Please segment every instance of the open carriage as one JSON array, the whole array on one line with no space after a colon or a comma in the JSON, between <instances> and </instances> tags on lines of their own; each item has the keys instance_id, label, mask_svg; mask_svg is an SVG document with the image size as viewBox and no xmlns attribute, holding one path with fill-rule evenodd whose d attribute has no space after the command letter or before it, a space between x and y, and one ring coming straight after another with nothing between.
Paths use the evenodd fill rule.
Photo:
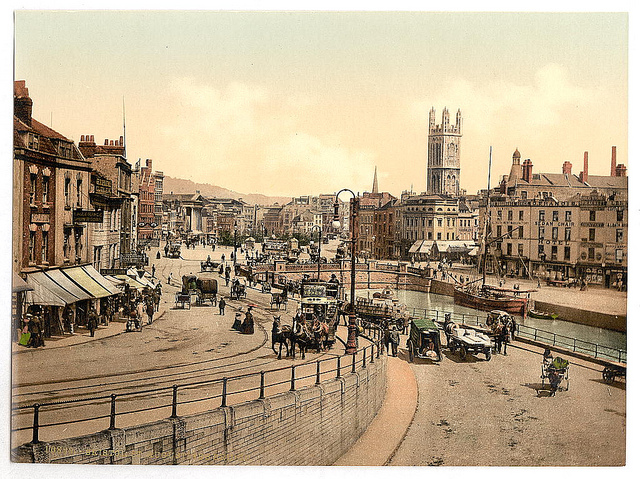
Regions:
<instances>
[{"instance_id":1,"label":"open carriage","mask_svg":"<svg viewBox=\"0 0 640 479\"><path fill-rule=\"evenodd\" d=\"M210 275L205 274L201 274L197 276L196 282L197 304L201 305L205 303L205 301L210 301L212 306L216 306L217 303L218 281Z\"/></svg>"},{"instance_id":2,"label":"open carriage","mask_svg":"<svg viewBox=\"0 0 640 479\"><path fill-rule=\"evenodd\" d=\"M459 351L460 359L464 360L468 354L483 354L488 362L491 358L492 343L490 338L485 334L477 330L464 328L459 324L452 322L445 323L445 333L448 342L447 345L452 352Z\"/></svg>"},{"instance_id":3,"label":"open carriage","mask_svg":"<svg viewBox=\"0 0 640 479\"><path fill-rule=\"evenodd\" d=\"M440 339L440 333L438 327L433 321L426 319L413 319L410 324L409 337L407 341L407 347L409 354L409 361L413 362L414 358L429 359L433 361L441 361L442 357Z\"/></svg>"},{"instance_id":4,"label":"open carriage","mask_svg":"<svg viewBox=\"0 0 640 479\"><path fill-rule=\"evenodd\" d=\"M208 256L207 260L200 263L201 268L201 272L215 272L218 267L219 267L219 263L211 261L209 257Z\"/></svg>"}]
</instances>

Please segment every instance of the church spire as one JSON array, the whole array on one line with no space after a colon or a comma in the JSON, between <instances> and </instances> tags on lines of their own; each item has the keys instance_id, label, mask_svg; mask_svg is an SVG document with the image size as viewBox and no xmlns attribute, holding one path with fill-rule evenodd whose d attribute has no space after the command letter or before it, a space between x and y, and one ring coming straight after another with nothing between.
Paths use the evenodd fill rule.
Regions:
<instances>
[{"instance_id":1,"label":"church spire","mask_svg":"<svg viewBox=\"0 0 640 479\"><path fill-rule=\"evenodd\" d=\"M377 194L379 192L378 189L377 170L377 165L374 170L374 176L373 181L372 192L373 194Z\"/></svg>"}]
</instances>

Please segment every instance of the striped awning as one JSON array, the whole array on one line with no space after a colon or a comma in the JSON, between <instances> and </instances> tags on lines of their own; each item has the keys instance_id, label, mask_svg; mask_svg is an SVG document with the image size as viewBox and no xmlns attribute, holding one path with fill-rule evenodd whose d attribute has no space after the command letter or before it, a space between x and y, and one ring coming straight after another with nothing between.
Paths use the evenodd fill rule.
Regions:
<instances>
[{"instance_id":1,"label":"striped awning","mask_svg":"<svg viewBox=\"0 0 640 479\"><path fill-rule=\"evenodd\" d=\"M76 300L90 300L95 298L91 293L73 280L59 268L54 270L49 270L42 273L49 278L60 287L76 297Z\"/></svg>"},{"instance_id":2,"label":"striped awning","mask_svg":"<svg viewBox=\"0 0 640 479\"><path fill-rule=\"evenodd\" d=\"M114 275L115 278L119 280L123 281L131 287L137 290L142 290L147 286L139 281L129 276L125 275Z\"/></svg>"},{"instance_id":3,"label":"striped awning","mask_svg":"<svg viewBox=\"0 0 640 479\"><path fill-rule=\"evenodd\" d=\"M25 293L25 302L29 304L35 304L47 306L64 306L67 304L75 302L78 299L60 289L55 283L52 285L50 280L40 273L32 273L27 276L27 284L33 289ZM38 279L33 275L40 275Z\"/></svg>"}]
</instances>

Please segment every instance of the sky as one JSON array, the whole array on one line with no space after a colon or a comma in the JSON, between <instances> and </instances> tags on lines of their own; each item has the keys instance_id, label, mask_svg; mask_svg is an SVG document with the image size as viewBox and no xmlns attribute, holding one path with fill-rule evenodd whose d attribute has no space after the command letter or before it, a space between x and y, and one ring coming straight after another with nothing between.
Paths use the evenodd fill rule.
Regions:
<instances>
[{"instance_id":1,"label":"sky","mask_svg":"<svg viewBox=\"0 0 640 479\"><path fill-rule=\"evenodd\" d=\"M34 104L33 117L77 142L81 135L94 135L97 143L122 136L125 117L128 161L152 159L154 168L168 175L226 187L239 192L287 196L328 193L347 187L357 192L370 191L375 167L380 189L398 196L403 190L425 191L428 112L434 106L438 124L445 106L453 119L458 108L462 111L461 187L472 193L486 187L489 146L493 147L492 185L508 172L515 148L534 163L534 172L561 172L563 161L570 161L576 174L582 170L583 153L589 151L589 174L609 175L611 147L616 145L618 162L628 164L628 14L622 13L355 12L247 11L83 11L19 10L15 12L14 79L25 80Z\"/></svg>"}]
</instances>

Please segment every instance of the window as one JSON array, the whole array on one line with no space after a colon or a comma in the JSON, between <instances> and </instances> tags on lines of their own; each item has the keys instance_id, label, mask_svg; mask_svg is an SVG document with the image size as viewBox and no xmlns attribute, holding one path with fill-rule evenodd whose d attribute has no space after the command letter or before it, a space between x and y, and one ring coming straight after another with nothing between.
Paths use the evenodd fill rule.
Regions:
<instances>
[{"instance_id":1,"label":"window","mask_svg":"<svg viewBox=\"0 0 640 479\"><path fill-rule=\"evenodd\" d=\"M29 262L31 263L35 263L35 246L36 236L35 231L30 231L29 234Z\"/></svg>"},{"instance_id":2,"label":"window","mask_svg":"<svg viewBox=\"0 0 640 479\"><path fill-rule=\"evenodd\" d=\"M76 203L78 207L81 207L82 205L82 179L77 179L77 192L76 190L77 197L77 201Z\"/></svg>"},{"instance_id":3,"label":"window","mask_svg":"<svg viewBox=\"0 0 640 479\"><path fill-rule=\"evenodd\" d=\"M595 248L588 248L588 259L590 260L594 260L595 254Z\"/></svg>"},{"instance_id":4,"label":"window","mask_svg":"<svg viewBox=\"0 0 640 479\"><path fill-rule=\"evenodd\" d=\"M589 241L595 241L596 233L596 229L594 228L589 228Z\"/></svg>"},{"instance_id":5,"label":"window","mask_svg":"<svg viewBox=\"0 0 640 479\"><path fill-rule=\"evenodd\" d=\"M564 260L569 261L570 259L570 253L571 249L569 246L565 246L564 249Z\"/></svg>"},{"instance_id":6,"label":"window","mask_svg":"<svg viewBox=\"0 0 640 479\"><path fill-rule=\"evenodd\" d=\"M570 211L566 211L565 214L565 221L569 222L570 220L571 222L572 212Z\"/></svg>"},{"instance_id":7,"label":"window","mask_svg":"<svg viewBox=\"0 0 640 479\"><path fill-rule=\"evenodd\" d=\"M43 204L44 204L48 203L49 187L49 177L47 176L43 176L42 187L42 200Z\"/></svg>"},{"instance_id":8,"label":"window","mask_svg":"<svg viewBox=\"0 0 640 479\"><path fill-rule=\"evenodd\" d=\"M42 235L41 256L41 261L42 263L46 263L48 258L48 232L43 230Z\"/></svg>"},{"instance_id":9,"label":"window","mask_svg":"<svg viewBox=\"0 0 640 479\"><path fill-rule=\"evenodd\" d=\"M616 249L615 252L615 259L617 263L622 263L623 261L623 250L621 249Z\"/></svg>"},{"instance_id":10,"label":"window","mask_svg":"<svg viewBox=\"0 0 640 479\"><path fill-rule=\"evenodd\" d=\"M538 255L541 259L543 257L545 253L544 252L544 246L543 244L539 244L538 247Z\"/></svg>"},{"instance_id":11,"label":"window","mask_svg":"<svg viewBox=\"0 0 640 479\"><path fill-rule=\"evenodd\" d=\"M527 199L527 193L526 191L522 191L521 194L521 199Z\"/></svg>"},{"instance_id":12,"label":"window","mask_svg":"<svg viewBox=\"0 0 640 479\"><path fill-rule=\"evenodd\" d=\"M543 239L545 234L545 228L543 226L539 226L538 237L539 239Z\"/></svg>"},{"instance_id":13,"label":"window","mask_svg":"<svg viewBox=\"0 0 640 479\"><path fill-rule=\"evenodd\" d=\"M589 221L596 221L596 212L595 210L591 210L589 213Z\"/></svg>"},{"instance_id":14,"label":"window","mask_svg":"<svg viewBox=\"0 0 640 479\"><path fill-rule=\"evenodd\" d=\"M551 247L551 259L553 260L557 260L558 258L557 259L558 249L555 245Z\"/></svg>"},{"instance_id":15,"label":"window","mask_svg":"<svg viewBox=\"0 0 640 479\"><path fill-rule=\"evenodd\" d=\"M557 210L553 210L555 211L552 211L552 221L558 221L559 219L559 212Z\"/></svg>"},{"instance_id":16,"label":"window","mask_svg":"<svg viewBox=\"0 0 640 479\"><path fill-rule=\"evenodd\" d=\"M616 219L618 222L622 222L624 217L624 210L617 210L616 213Z\"/></svg>"},{"instance_id":17,"label":"window","mask_svg":"<svg viewBox=\"0 0 640 479\"><path fill-rule=\"evenodd\" d=\"M32 173L30 175L30 187L29 200L31 205L35 205L36 191L36 189L37 175Z\"/></svg>"},{"instance_id":18,"label":"window","mask_svg":"<svg viewBox=\"0 0 640 479\"><path fill-rule=\"evenodd\" d=\"M507 213L507 219L508 221L512 221L513 219L513 210L508 210Z\"/></svg>"},{"instance_id":19,"label":"window","mask_svg":"<svg viewBox=\"0 0 640 479\"><path fill-rule=\"evenodd\" d=\"M565 241L570 241L571 239L571 228L565 228L564 233L564 237Z\"/></svg>"},{"instance_id":20,"label":"window","mask_svg":"<svg viewBox=\"0 0 640 479\"><path fill-rule=\"evenodd\" d=\"M539 210L539 221L544 221L545 219L545 211L543 210Z\"/></svg>"},{"instance_id":21,"label":"window","mask_svg":"<svg viewBox=\"0 0 640 479\"><path fill-rule=\"evenodd\" d=\"M442 239L442 235L441 232L438 232L437 235L437 240L441 240Z\"/></svg>"},{"instance_id":22,"label":"window","mask_svg":"<svg viewBox=\"0 0 640 479\"><path fill-rule=\"evenodd\" d=\"M618 243L623 242L623 229L616 229L616 243Z\"/></svg>"},{"instance_id":23,"label":"window","mask_svg":"<svg viewBox=\"0 0 640 479\"><path fill-rule=\"evenodd\" d=\"M63 252L64 258L69 258L70 252L70 229L69 231L68 229L64 231L63 244Z\"/></svg>"},{"instance_id":24,"label":"window","mask_svg":"<svg viewBox=\"0 0 640 479\"><path fill-rule=\"evenodd\" d=\"M521 209L518 213L518 219L519 221L523 221L524 219L524 211L522 210Z\"/></svg>"},{"instance_id":25,"label":"window","mask_svg":"<svg viewBox=\"0 0 640 479\"><path fill-rule=\"evenodd\" d=\"M518 229L518 237L520 238L524 238L524 228L523 226L519 226Z\"/></svg>"},{"instance_id":26,"label":"window","mask_svg":"<svg viewBox=\"0 0 640 479\"><path fill-rule=\"evenodd\" d=\"M512 256L512 245L511 243L507 243L507 250L506 255L508 256Z\"/></svg>"},{"instance_id":27,"label":"window","mask_svg":"<svg viewBox=\"0 0 640 479\"><path fill-rule=\"evenodd\" d=\"M557 240L558 238L558 227L553 227L552 230L552 238L553 240Z\"/></svg>"},{"instance_id":28,"label":"window","mask_svg":"<svg viewBox=\"0 0 640 479\"><path fill-rule=\"evenodd\" d=\"M502 210L497 210L497 217L500 221L502 218Z\"/></svg>"},{"instance_id":29,"label":"window","mask_svg":"<svg viewBox=\"0 0 640 479\"><path fill-rule=\"evenodd\" d=\"M65 178L64 187L65 206L69 207L71 205L70 194L70 189L71 179L69 178Z\"/></svg>"},{"instance_id":30,"label":"window","mask_svg":"<svg viewBox=\"0 0 640 479\"><path fill-rule=\"evenodd\" d=\"M496 237L498 237L498 238L502 236L502 227L501 225L497 225L496 230Z\"/></svg>"},{"instance_id":31,"label":"window","mask_svg":"<svg viewBox=\"0 0 640 479\"><path fill-rule=\"evenodd\" d=\"M521 243L519 243L518 246L518 254L519 256L523 256L524 252L524 245Z\"/></svg>"},{"instance_id":32,"label":"window","mask_svg":"<svg viewBox=\"0 0 640 479\"><path fill-rule=\"evenodd\" d=\"M428 232L428 239L431 240L432 240L432 232Z\"/></svg>"},{"instance_id":33,"label":"window","mask_svg":"<svg viewBox=\"0 0 640 479\"><path fill-rule=\"evenodd\" d=\"M442 227L442 223L443 223L441 218L439 218L437 219L438 227Z\"/></svg>"}]
</instances>

